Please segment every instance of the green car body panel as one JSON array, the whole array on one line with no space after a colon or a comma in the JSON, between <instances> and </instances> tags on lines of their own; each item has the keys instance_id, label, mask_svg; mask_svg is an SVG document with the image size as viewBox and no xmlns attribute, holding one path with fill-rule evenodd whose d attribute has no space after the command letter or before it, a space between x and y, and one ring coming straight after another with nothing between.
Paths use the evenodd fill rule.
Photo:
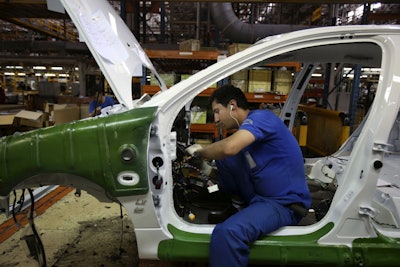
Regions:
<instances>
[{"instance_id":1,"label":"green car body panel","mask_svg":"<svg viewBox=\"0 0 400 267\"><path fill-rule=\"evenodd\" d=\"M151 123L154 119L156 108L151 107L131 110L126 112L105 117L98 117L31 131L1 138L0 143L0 195L6 195L20 183L34 177L41 185L54 183L57 177L76 177L88 180L104 189L109 196L115 197L139 194L143 194L148 191L147 170L147 159L146 155L148 143L148 136ZM117 177L125 172L137 174L138 180L133 186L118 183Z\"/></svg>"},{"instance_id":2,"label":"green car body panel","mask_svg":"<svg viewBox=\"0 0 400 267\"><path fill-rule=\"evenodd\" d=\"M400 248L400 240L390 238L380 235L376 238L366 239L358 239L353 242L353 248L343 245L322 245L318 243L319 239L330 231L333 227L333 223L328 223L317 231L306 235L282 236L266 236L261 238L252 244L249 260L252 263L259 264L267 262L279 266L372 266L380 267L398 266L398 256ZM162 241L159 246L158 255L161 259L172 261L176 260L201 261L208 258L209 250L210 235L206 234L195 234L182 231L176 228L172 224L167 227L173 236L173 239Z\"/></svg>"}]
</instances>

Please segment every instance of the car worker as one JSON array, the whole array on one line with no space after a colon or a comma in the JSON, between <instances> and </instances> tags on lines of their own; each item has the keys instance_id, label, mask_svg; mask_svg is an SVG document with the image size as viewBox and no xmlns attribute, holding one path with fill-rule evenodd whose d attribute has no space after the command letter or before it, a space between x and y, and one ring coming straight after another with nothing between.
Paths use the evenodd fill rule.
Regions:
<instances>
[{"instance_id":1,"label":"car worker","mask_svg":"<svg viewBox=\"0 0 400 267\"><path fill-rule=\"evenodd\" d=\"M216 224L211 237L209 262L211 267L230 266L248 266L249 244L261 237L283 226L294 225L298 224L302 217L306 215L311 204L311 199L305 177L303 156L296 140L291 132L279 118L271 110L250 110L244 94L241 90L231 85L223 85L214 91L210 98L215 121L219 127L224 127L228 130L237 129L232 135L202 148L196 147L192 149L194 155L210 160L216 160L219 176L218 186L220 190L229 192L242 198L247 205L221 223Z\"/></svg>"},{"instance_id":2,"label":"car worker","mask_svg":"<svg viewBox=\"0 0 400 267\"><path fill-rule=\"evenodd\" d=\"M109 96L106 96L101 88L97 88L94 95L92 96L92 100L90 101L88 110L89 114L89 117L93 117L98 115L101 113L101 109L102 109L109 106L114 106L115 102L113 98Z\"/></svg>"}]
</instances>

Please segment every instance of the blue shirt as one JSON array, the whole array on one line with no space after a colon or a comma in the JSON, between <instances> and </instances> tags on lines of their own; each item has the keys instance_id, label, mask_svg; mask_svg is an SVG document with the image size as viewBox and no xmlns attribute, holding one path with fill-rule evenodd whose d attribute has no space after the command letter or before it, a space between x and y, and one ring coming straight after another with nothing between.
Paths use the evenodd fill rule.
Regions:
<instances>
[{"instance_id":1,"label":"blue shirt","mask_svg":"<svg viewBox=\"0 0 400 267\"><path fill-rule=\"evenodd\" d=\"M217 166L220 173L221 187L241 196L246 202L250 202L251 198L257 195L275 200L282 205L287 205L293 203L302 203L308 209L311 204L311 198L306 181L304 170L304 162L302 153L296 139L279 117L269 110L255 110L250 112L248 116L239 128L250 132L255 136L255 141L236 155L217 162Z\"/></svg>"},{"instance_id":2,"label":"blue shirt","mask_svg":"<svg viewBox=\"0 0 400 267\"><path fill-rule=\"evenodd\" d=\"M100 103L99 100L96 107L96 100L92 100L89 104L89 108L88 109L89 113L92 113L96 108L97 107L105 108L105 107L114 105L115 103L112 97L106 96L105 95L105 99L103 103Z\"/></svg>"}]
</instances>

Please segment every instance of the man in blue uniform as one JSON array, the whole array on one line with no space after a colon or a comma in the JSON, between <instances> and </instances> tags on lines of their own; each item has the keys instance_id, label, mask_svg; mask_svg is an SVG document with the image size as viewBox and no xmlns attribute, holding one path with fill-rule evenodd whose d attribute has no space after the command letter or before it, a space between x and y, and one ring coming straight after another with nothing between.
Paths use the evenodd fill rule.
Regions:
<instances>
[{"instance_id":1,"label":"man in blue uniform","mask_svg":"<svg viewBox=\"0 0 400 267\"><path fill-rule=\"evenodd\" d=\"M109 106L113 106L115 103L114 99L112 97L104 95L103 89L99 88L98 88L95 93L92 100L90 101L88 111L89 113L89 117L93 117L98 115L101 113L101 109L102 109Z\"/></svg>"},{"instance_id":2,"label":"man in blue uniform","mask_svg":"<svg viewBox=\"0 0 400 267\"><path fill-rule=\"evenodd\" d=\"M225 85L215 90L210 98L210 102L213 110L215 122L228 130L237 129L231 136L195 151L197 155L206 159L216 160L219 174L219 187L221 191L227 191L242 198L246 206L223 222L216 225L211 237L209 267L229 266L247 266L249 253L249 244L260 237L287 225L296 225L304 215L297 210L307 211L311 203L311 199L305 178L303 156L295 138L279 117L269 110L250 110L245 96L241 90L231 85Z\"/></svg>"}]
</instances>

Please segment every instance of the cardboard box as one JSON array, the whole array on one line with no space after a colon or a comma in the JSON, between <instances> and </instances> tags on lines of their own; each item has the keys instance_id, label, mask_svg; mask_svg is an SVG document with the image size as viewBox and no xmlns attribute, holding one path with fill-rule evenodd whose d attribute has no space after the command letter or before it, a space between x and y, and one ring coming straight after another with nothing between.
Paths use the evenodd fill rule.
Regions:
<instances>
[{"instance_id":1,"label":"cardboard box","mask_svg":"<svg viewBox=\"0 0 400 267\"><path fill-rule=\"evenodd\" d=\"M68 106L62 109L57 109L53 110L52 114L52 119L54 123L54 125L57 125L73 121L81 119L80 118L80 108L76 105L72 106Z\"/></svg>"},{"instance_id":2,"label":"cardboard box","mask_svg":"<svg viewBox=\"0 0 400 267\"><path fill-rule=\"evenodd\" d=\"M0 125L4 126L5 125L13 125L15 116L14 114L4 114L0 115Z\"/></svg>"},{"instance_id":3,"label":"cardboard box","mask_svg":"<svg viewBox=\"0 0 400 267\"><path fill-rule=\"evenodd\" d=\"M33 127L37 128L41 128L43 127L46 116L43 112L39 111L36 112L32 111L22 110L15 114L15 118L19 118L19 124L25 126Z\"/></svg>"},{"instance_id":4,"label":"cardboard box","mask_svg":"<svg viewBox=\"0 0 400 267\"><path fill-rule=\"evenodd\" d=\"M276 93L284 95L289 93L291 88L292 84L291 82L274 82L273 87L273 89Z\"/></svg>"},{"instance_id":5,"label":"cardboard box","mask_svg":"<svg viewBox=\"0 0 400 267\"><path fill-rule=\"evenodd\" d=\"M243 92L246 93L248 92L248 81L246 80L232 80L230 81L231 85L232 85L238 88Z\"/></svg>"},{"instance_id":6,"label":"cardboard box","mask_svg":"<svg viewBox=\"0 0 400 267\"><path fill-rule=\"evenodd\" d=\"M253 69L249 71L249 79L248 92L251 93L261 93L270 92L271 90L271 83L272 71L267 69Z\"/></svg>"},{"instance_id":7,"label":"cardboard box","mask_svg":"<svg viewBox=\"0 0 400 267\"><path fill-rule=\"evenodd\" d=\"M248 70L242 70L230 76L230 83L234 86L240 89L245 93L248 92Z\"/></svg>"},{"instance_id":8,"label":"cardboard box","mask_svg":"<svg viewBox=\"0 0 400 267\"><path fill-rule=\"evenodd\" d=\"M190 40L181 41L179 44L179 48L180 50L189 51L196 51L200 50L200 40L194 39L188 39Z\"/></svg>"},{"instance_id":9,"label":"cardboard box","mask_svg":"<svg viewBox=\"0 0 400 267\"><path fill-rule=\"evenodd\" d=\"M175 84L176 81L175 80L176 76L175 73L162 73L164 74L159 74L161 78L167 86L171 86ZM156 85L158 86L159 84L154 74L151 74L150 79L150 85Z\"/></svg>"},{"instance_id":10,"label":"cardboard box","mask_svg":"<svg viewBox=\"0 0 400 267\"><path fill-rule=\"evenodd\" d=\"M290 82L290 84L293 80L292 76L292 72L287 70L275 70L274 73L274 82Z\"/></svg>"},{"instance_id":11,"label":"cardboard box","mask_svg":"<svg viewBox=\"0 0 400 267\"><path fill-rule=\"evenodd\" d=\"M80 119L87 118L89 117L89 104L81 104L80 107Z\"/></svg>"},{"instance_id":12,"label":"cardboard box","mask_svg":"<svg viewBox=\"0 0 400 267\"><path fill-rule=\"evenodd\" d=\"M75 121L80 119L80 114L81 112L78 106L74 107L67 107L63 109L58 109L54 110L52 114L54 125L62 124L68 122Z\"/></svg>"},{"instance_id":13,"label":"cardboard box","mask_svg":"<svg viewBox=\"0 0 400 267\"><path fill-rule=\"evenodd\" d=\"M65 123L80 119L81 117L81 109L78 105L74 104L60 104L46 103L45 108L45 113L46 111L49 115L49 119L50 125L56 125Z\"/></svg>"},{"instance_id":14,"label":"cardboard box","mask_svg":"<svg viewBox=\"0 0 400 267\"><path fill-rule=\"evenodd\" d=\"M207 112L205 111L191 111L191 123L200 124L205 124L207 119Z\"/></svg>"},{"instance_id":15,"label":"cardboard box","mask_svg":"<svg viewBox=\"0 0 400 267\"><path fill-rule=\"evenodd\" d=\"M244 50L251 46L251 44L237 43L235 43L228 46L228 51L229 55L232 55L239 52Z\"/></svg>"}]
</instances>

